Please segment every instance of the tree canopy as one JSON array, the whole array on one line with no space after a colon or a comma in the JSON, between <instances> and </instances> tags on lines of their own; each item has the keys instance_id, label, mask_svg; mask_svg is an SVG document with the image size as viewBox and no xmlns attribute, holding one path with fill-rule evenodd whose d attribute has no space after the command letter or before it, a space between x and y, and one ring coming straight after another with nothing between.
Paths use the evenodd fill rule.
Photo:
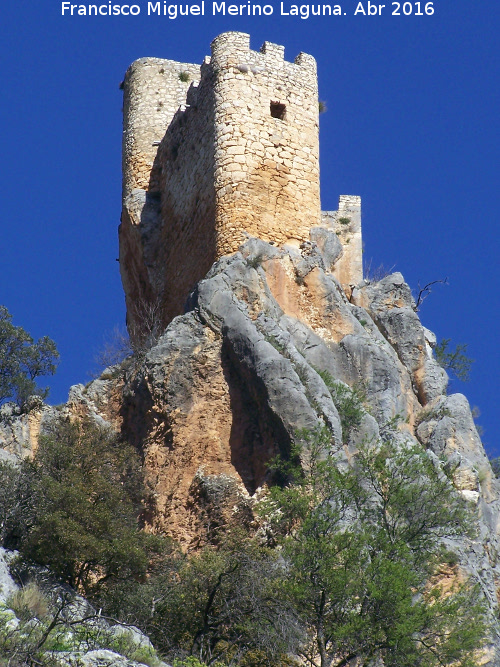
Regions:
<instances>
[{"instance_id":1,"label":"tree canopy","mask_svg":"<svg viewBox=\"0 0 500 667\"><path fill-rule=\"evenodd\" d=\"M37 396L44 400L48 393L48 388L42 388L37 385L37 378L42 376L51 375L55 372L59 356L55 344L49 337L45 336L36 341L22 327L13 325L11 315L5 306L0 306L0 405L8 401L14 401L22 411L28 408L31 397Z\"/></svg>"},{"instance_id":2,"label":"tree canopy","mask_svg":"<svg viewBox=\"0 0 500 667\"><path fill-rule=\"evenodd\" d=\"M477 588L469 582L462 582L458 571L450 569L452 585L446 590L439 582L438 569L448 557L443 551L442 539L462 535L469 530L468 509L440 468L440 464L418 447L382 442L360 445L351 465L331 450L328 433L322 431L304 436L304 446L296 450L292 462L277 461L276 466L287 480L285 486L273 488L264 508L274 537L282 546L283 556L289 564L289 575L281 583L281 597L292 605L307 630L308 641L303 644L301 654L309 664L324 667L343 667L355 659L358 667L381 663L386 667L454 665L473 665L474 652L481 644L485 633L484 610Z\"/></svg>"},{"instance_id":3,"label":"tree canopy","mask_svg":"<svg viewBox=\"0 0 500 667\"><path fill-rule=\"evenodd\" d=\"M98 425L89 418L77 422L59 421L54 424L50 433L42 435L33 462L24 462L24 474L31 479L31 509L26 515L29 525L24 530L19 548L25 560L48 566L62 581L87 594L94 594L109 578L144 577L148 560L147 547L148 536L139 531L138 518L141 510L142 484L139 458L133 448L122 441L110 429Z\"/></svg>"}]
</instances>

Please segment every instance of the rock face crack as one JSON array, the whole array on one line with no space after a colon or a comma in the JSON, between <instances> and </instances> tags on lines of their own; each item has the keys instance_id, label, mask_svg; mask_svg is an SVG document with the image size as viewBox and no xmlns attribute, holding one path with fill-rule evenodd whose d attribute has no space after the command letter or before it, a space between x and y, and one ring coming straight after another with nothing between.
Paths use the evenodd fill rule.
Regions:
<instances>
[{"instance_id":1,"label":"rock face crack","mask_svg":"<svg viewBox=\"0 0 500 667\"><path fill-rule=\"evenodd\" d=\"M281 419L270 408L265 385L249 366L241 362L228 340L224 340L221 353L224 372L229 391L232 419L229 443L231 454L231 461L241 478L247 491L251 494L266 481L269 481L266 464L277 455L288 456L292 440Z\"/></svg>"}]
</instances>

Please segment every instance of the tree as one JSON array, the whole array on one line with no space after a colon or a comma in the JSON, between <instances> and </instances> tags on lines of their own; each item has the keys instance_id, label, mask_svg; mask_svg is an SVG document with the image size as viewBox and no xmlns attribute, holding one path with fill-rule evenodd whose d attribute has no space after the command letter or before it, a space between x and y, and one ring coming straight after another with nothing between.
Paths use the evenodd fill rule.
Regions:
<instances>
[{"instance_id":1,"label":"tree","mask_svg":"<svg viewBox=\"0 0 500 667\"><path fill-rule=\"evenodd\" d=\"M32 483L30 467L19 462L0 461L0 546L10 549L16 549L21 538L25 535L27 526L31 524L33 512Z\"/></svg>"},{"instance_id":2,"label":"tree","mask_svg":"<svg viewBox=\"0 0 500 667\"><path fill-rule=\"evenodd\" d=\"M285 653L297 647L300 629L291 608L276 593L276 583L283 575L283 563L275 552L260 545L242 531L235 530L217 547L209 545L197 553L186 555L174 549L151 568L146 583L137 585L129 581L124 592L123 586L115 587L115 599L107 606L110 611L126 609L126 622L136 623L145 630L157 647L171 658L193 656L207 664L241 664L253 657L261 665L279 666Z\"/></svg>"},{"instance_id":3,"label":"tree","mask_svg":"<svg viewBox=\"0 0 500 667\"><path fill-rule=\"evenodd\" d=\"M456 378L464 382L469 381L471 367L474 360L466 355L468 344L457 344L455 350L450 350L449 345L452 339L442 339L434 349L436 360L440 366L454 374Z\"/></svg>"},{"instance_id":4,"label":"tree","mask_svg":"<svg viewBox=\"0 0 500 667\"><path fill-rule=\"evenodd\" d=\"M32 520L20 545L21 555L25 561L45 565L62 581L88 595L96 594L110 579L144 576L147 564L147 536L138 530L138 518L142 493L140 465L136 452L107 428L99 426L88 418L78 422L60 421L54 424L50 433L42 436L33 462L24 462L26 474L31 475Z\"/></svg>"},{"instance_id":5,"label":"tree","mask_svg":"<svg viewBox=\"0 0 500 667\"><path fill-rule=\"evenodd\" d=\"M276 461L276 466L288 481L283 487L274 487L263 507L275 537L282 545L284 557L289 564L289 575L281 584L282 598L293 604L307 630L308 640L301 648L302 657L312 665L343 667L355 660L358 667L381 663L386 667L454 665L471 665L474 651L481 646L486 630L484 606L475 587L468 583L460 584L458 575L451 592L445 594L435 577L439 562L443 560L442 539L465 534L468 529L468 510L436 463L421 449L414 447L398 447L389 441L360 445L351 466L329 448L325 433L321 431L314 437L308 437L308 449L297 448L291 462Z\"/></svg>"},{"instance_id":6,"label":"tree","mask_svg":"<svg viewBox=\"0 0 500 667\"><path fill-rule=\"evenodd\" d=\"M269 665L280 665L280 657L297 644L298 629L296 620L287 604L276 596L276 583L283 574L282 566L275 553L261 547L253 540L246 538L236 530L227 543L216 549L208 547L198 555L191 557L180 571L180 579L176 597L176 604L169 608L166 617L179 620L188 608L189 632L184 619L181 631L189 635L188 652L209 664L221 659L225 662L238 662L251 650L265 654Z\"/></svg>"},{"instance_id":7,"label":"tree","mask_svg":"<svg viewBox=\"0 0 500 667\"><path fill-rule=\"evenodd\" d=\"M12 518L16 514L17 496L17 490L20 476L19 467L12 463L5 461L0 461L0 546L4 547L6 539L11 527Z\"/></svg>"},{"instance_id":8,"label":"tree","mask_svg":"<svg viewBox=\"0 0 500 667\"><path fill-rule=\"evenodd\" d=\"M29 406L30 400L34 395L44 399L48 393L48 388L39 388L36 381L39 377L54 374L59 356L54 342L45 335L36 342L22 327L12 325L12 317L6 307L0 305L0 404L9 401L15 402L21 410L26 410Z\"/></svg>"},{"instance_id":9,"label":"tree","mask_svg":"<svg viewBox=\"0 0 500 667\"><path fill-rule=\"evenodd\" d=\"M443 279L439 279L431 281L422 287L421 286L419 281L418 286L418 293L414 309L416 311L418 311L424 300L431 294L433 286L437 284L441 284L448 285L448 278L446 277Z\"/></svg>"}]
</instances>

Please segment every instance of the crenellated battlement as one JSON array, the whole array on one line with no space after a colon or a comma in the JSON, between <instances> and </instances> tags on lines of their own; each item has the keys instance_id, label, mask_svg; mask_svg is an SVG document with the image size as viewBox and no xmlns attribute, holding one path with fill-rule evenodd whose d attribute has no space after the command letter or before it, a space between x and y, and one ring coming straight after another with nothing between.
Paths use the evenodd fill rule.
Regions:
<instances>
[{"instance_id":1,"label":"crenellated battlement","mask_svg":"<svg viewBox=\"0 0 500 667\"><path fill-rule=\"evenodd\" d=\"M215 38L211 44L212 63L219 67L236 67L240 69L247 66L253 74L260 73L259 68L279 69L284 68L291 74L296 67L300 67L302 76L308 76L316 77L316 61L312 56L302 53L298 54L293 63L285 60L285 47L268 41L264 42L259 51L250 49L250 35L238 32L226 32ZM315 81L311 81L314 87ZM258 71L254 71L256 67Z\"/></svg>"},{"instance_id":2,"label":"crenellated battlement","mask_svg":"<svg viewBox=\"0 0 500 667\"><path fill-rule=\"evenodd\" d=\"M248 234L279 245L288 244L298 246L309 238L309 230L320 223L318 104L316 61L311 55L300 53L293 62L285 61L285 47L266 41L258 52L250 48L250 35L238 32L227 32L216 37L211 44L211 56L205 58L201 66L154 58L143 58L130 65L124 80L123 189L123 210L120 234L120 262L127 303L129 321L138 318L134 304L154 301L160 303L165 323L181 312L187 295L216 259L237 250Z\"/></svg>"}]
</instances>

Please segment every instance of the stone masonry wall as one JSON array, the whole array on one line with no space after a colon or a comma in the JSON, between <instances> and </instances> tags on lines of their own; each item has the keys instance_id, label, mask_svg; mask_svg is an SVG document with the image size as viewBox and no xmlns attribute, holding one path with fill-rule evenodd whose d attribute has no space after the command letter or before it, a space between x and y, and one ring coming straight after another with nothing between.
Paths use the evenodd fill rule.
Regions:
<instances>
[{"instance_id":1,"label":"stone masonry wall","mask_svg":"<svg viewBox=\"0 0 500 667\"><path fill-rule=\"evenodd\" d=\"M187 95L186 106L181 107L175 115L160 146L152 175L153 182L158 178L160 199L159 242L155 280L160 290L166 322L182 311L187 296L197 282L206 274L213 263L221 254L217 249L216 207L214 181L215 105L212 67L206 62L201 69L202 74L200 83L190 87Z\"/></svg>"},{"instance_id":2,"label":"stone masonry wall","mask_svg":"<svg viewBox=\"0 0 500 667\"><path fill-rule=\"evenodd\" d=\"M199 65L156 58L140 58L128 68L124 81L122 161L123 179L123 203L120 230L120 270L126 299L128 328L132 338L137 338L137 332L142 331L145 313L153 313L156 318L159 311L165 320L164 305L165 277L162 273L160 265L165 253L162 243L160 176L157 157L158 148L181 105L185 105L188 89L198 83L201 75Z\"/></svg>"},{"instance_id":3,"label":"stone masonry wall","mask_svg":"<svg viewBox=\"0 0 500 667\"><path fill-rule=\"evenodd\" d=\"M200 81L200 66L157 58L141 58L133 63L128 69L123 83L124 93L123 109L124 121L122 155L123 177L123 192L124 200L135 188L150 190L150 177L159 144L180 105L185 103L188 89L193 81Z\"/></svg>"},{"instance_id":4,"label":"stone masonry wall","mask_svg":"<svg viewBox=\"0 0 500 667\"><path fill-rule=\"evenodd\" d=\"M291 63L284 61L284 48L266 41L259 52L249 50L249 35L241 33L224 33L213 41L211 63L215 76L215 125L216 129L215 170L217 244L218 255L234 252L244 240L245 233L282 245L287 242L300 242L308 239L311 226L318 224L320 215L319 178L318 105L316 63L313 57L302 53Z\"/></svg>"},{"instance_id":5,"label":"stone masonry wall","mask_svg":"<svg viewBox=\"0 0 500 667\"><path fill-rule=\"evenodd\" d=\"M361 200L360 196L340 195L338 211L322 212L322 225L333 229L341 242L343 250L342 254L336 263L333 271L334 275L349 295L352 287L358 285L363 279L361 220Z\"/></svg>"}]
</instances>

